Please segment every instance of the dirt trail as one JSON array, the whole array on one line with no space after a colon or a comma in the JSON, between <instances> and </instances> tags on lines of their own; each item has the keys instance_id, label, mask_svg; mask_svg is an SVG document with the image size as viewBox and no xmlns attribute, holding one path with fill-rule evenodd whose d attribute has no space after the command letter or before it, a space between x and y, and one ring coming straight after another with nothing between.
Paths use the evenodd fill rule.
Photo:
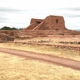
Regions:
<instances>
[{"instance_id":1,"label":"dirt trail","mask_svg":"<svg viewBox=\"0 0 80 80\"><path fill-rule=\"evenodd\" d=\"M10 54L12 54L24 57L29 57L34 59L41 60L52 63L55 63L56 65L60 65L74 69L79 70L80 70L80 61L78 61L66 58L59 57L45 54L40 54L26 51L18 50L14 49L0 48L0 52L4 52Z\"/></svg>"}]
</instances>

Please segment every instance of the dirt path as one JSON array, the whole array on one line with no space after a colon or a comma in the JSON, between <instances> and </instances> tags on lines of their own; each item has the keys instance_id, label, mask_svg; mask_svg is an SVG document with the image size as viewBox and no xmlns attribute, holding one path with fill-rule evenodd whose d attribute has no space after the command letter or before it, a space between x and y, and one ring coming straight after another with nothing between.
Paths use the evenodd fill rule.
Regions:
<instances>
[{"instance_id":1,"label":"dirt path","mask_svg":"<svg viewBox=\"0 0 80 80\"><path fill-rule=\"evenodd\" d=\"M24 57L29 57L34 59L41 60L52 63L55 63L56 65L60 65L71 68L78 70L80 70L80 61L73 60L65 58L55 56L43 54L40 54L31 52L19 50L13 49L0 48L0 52L4 52L10 54L12 54Z\"/></svg>"}]
</instances>

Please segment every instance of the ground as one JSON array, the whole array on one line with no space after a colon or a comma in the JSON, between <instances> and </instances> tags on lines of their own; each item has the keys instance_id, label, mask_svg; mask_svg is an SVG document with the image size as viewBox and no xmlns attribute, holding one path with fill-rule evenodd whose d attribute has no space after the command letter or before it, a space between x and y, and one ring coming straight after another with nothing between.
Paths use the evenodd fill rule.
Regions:
<instances>
[{"instance_id":1,"label":"ground","mask_svg":"<svg viewBox=\"0 0 80 80\"><path fill-rule=\"evenodd\" d=\"M75 70L68 68L63 67L58 65L53 64L44 62L43 61L35 60L28 58L24 58L12 55L11 55L4 53L0 53L0 67L1 65L0 70L0 80L79 80L80 78L80 71Z\"/></svg>"},{"instance_id":2,"label":"ground","mask_svg":"<svg viewBox=\"0 0 80 80\"><path fill-rule=\"evenodd\" d=\"M4 53L1 53L0 51L0 67L1 65L0 70L0 80L79 80L80 78L80 71L71 69L69 68L63 67L59 65L52 64L50 63L38 60L34 60L29 58L25 58L21 57L8 54ZM36 52L40 54L47 54L54 55L58 56L72 59L80 61L80 52L75 50L63 49L58 49L51 46L47 46L33 45L18 43L14 44L16 43L0 43L0 47L9 48L23 50L34 52ZM50 39L44 38L33 38L35 39L19 40L15 40L19 42L21 41L30 42L36 42L40 43L38 42L46 43L46 42L51 44L52 43L56 42L56 44L58 44L57 42L60 40L60 41L64 39L60 39L57 38L52 41L51 37ZM79 39L77 38L72 39L72 40L69 38L63 40L65 41L69 41L69 40L71 41L76 40L74 41L79 41ZM80 46L79 44L68 44L71 45Z\"/></svg>"}]
</instances>

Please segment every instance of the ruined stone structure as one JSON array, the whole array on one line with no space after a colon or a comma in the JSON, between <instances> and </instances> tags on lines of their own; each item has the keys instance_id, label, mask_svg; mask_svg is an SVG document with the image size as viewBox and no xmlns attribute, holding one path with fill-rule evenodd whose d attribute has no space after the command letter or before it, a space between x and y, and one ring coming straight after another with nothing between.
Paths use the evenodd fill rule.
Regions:
<instances>
[{"instance_id":1,"label":"ruined stone structure","mask_svg":"<svg viewBox=\"0 0 80 80\"><path fill-rule=\"evenodd\" d=\"M0 33L5 34L11 37L15 38L16 34L21 30L0 30Z\"/></svg>"},{"instance_id":2,"label":"ruined stone structure","mask_svg":"<svg viewBox=\"0 0 80 80\"><path fill-rule=\"evenodd\" d=\"M38 36L43 36L46 35L44 36L49 35L80 35L80 32L75 31L71 30L68 30L65 26L65 22L63 17L61 16L57 16L52 15L48 16L44 19L36 19L32 18L29 26L24 29L22 33L27 35Z\"/></svg>"},{"instance_id":3,"label":"ruined stone structure","mask_svg":"<svg viewBox=\"0 0 80 80\"><path fill-rule=\"evenodd\" d=\"M74 36L75 35L80 36L80 32L71 30L68 30L65 26L65 22L63 17L61 16L57 16L52 15L48 16L44 19L36 19L32 18L29 26L22 30L1 30L0 33L3 33L9 36L15 38L13 39L18 38L26 38L24 39L38 36L56 36L54 35L64 36L65 34L65 36L69 35L73 35Z\"/></svg>"},{"instance_id":4,"label":"ruined stone structure","mask_svg":"<svg viewBox=\"0 0 80 80\"><path fill-rule=\"evenodd\" d=\"M5 42L10 41L14 41L14 38L4 33L0 33L0 42Z\"/></svg>"},{"instance_id":5,"label":"ruined stone structure","mask_svg":"<svg viewBox=\"0 0 80 80\"><path fill-rule=\"evenodd\" d=\"M43 20L41 19L31 19L30 25L26 28L23 30L62 30L66 29L65 26L65 22L63 17L61 16L53 16L51 15L47 17Z\"/></svg>"}]
</instances>

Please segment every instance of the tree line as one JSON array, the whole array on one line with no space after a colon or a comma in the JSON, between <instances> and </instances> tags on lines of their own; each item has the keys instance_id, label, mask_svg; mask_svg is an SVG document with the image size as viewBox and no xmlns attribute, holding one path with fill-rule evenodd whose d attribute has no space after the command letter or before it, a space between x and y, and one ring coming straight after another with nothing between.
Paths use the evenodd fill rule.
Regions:
<instances>
[{"instance_id":1,"label":"tree line","mask_svg":"<svg viewBox=\"0 0 80 80\"><path fill-rule=\"evenodd\" d=\"M10 28L12 27L5 26L1 28L0 29L1 30L22 30L24 28L19 28L19 29L14 27Z\"/></svg>"}]
</instances>

